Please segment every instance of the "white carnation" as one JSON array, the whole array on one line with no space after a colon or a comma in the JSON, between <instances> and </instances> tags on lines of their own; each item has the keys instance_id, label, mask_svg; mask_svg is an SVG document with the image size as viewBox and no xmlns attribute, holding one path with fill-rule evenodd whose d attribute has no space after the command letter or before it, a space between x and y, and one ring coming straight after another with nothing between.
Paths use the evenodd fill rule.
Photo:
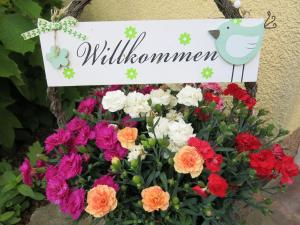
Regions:
<instances>
[{"instance_id":1,"label":"white carnation","mask_svg":"<svg viewBox=\"0 0 300 225\"><path fill-rule=\"evenodd\" d=\"M171 121L177 121L181 119L183 119L183 114L180 112L175 111L177 110L172 109L166 114L166 118Z\"/></svg>"},{"instance_id":2,"label":"white carnation","mask_svg":"<svg viewBox=\"0 0 300 225\"><path fill-rule=\"evenodd\" d=\"M170 91L165 91L161 89L155 89L157 90L152 90L150 94L151 102L152 100L152 105L169 105L171 100L171 98Z\"/></svg>"},{"instance_id":3,"label":"white carnation","mask_svg":"<svg viewBox=\"0 0 300 225\"><path fill-rule=\"evenodd\" d=\"M147 128L149 132L149 136L153 138L161 139L167 136L168 135L169 127L169 120L165 118L161 117L155 117L153 120L153 124L156 125L154 129L155 136L152 131L149 131L150 128L148 126Z\"/></svg>"},{"instance_id":4,"label":"white carnation","mask_svg":"<svg viewBox=\"0 0 300 225\"><path fill-rule=\"evenodd\" d=\"M103 97L102 102L103 108L111 112L115 112L119 110L123 109L125 104L126 98L125 94L121 91L119 90L115 90L117 91L113 91L107 92L105 96Z\"/></svg>"},{"instance_id":5,"label":"white carnation","mask_svg":"<svg viewBox=\"0 0 300 225\"><path fill-rule=\"evenodd\" d=\"M177 95L178 101L178 103L188 106L198 106L198 102L202 100L202 92L200 88L194 88L188 85L182 89Z\"/></svg>"},{"instance_id":6,"label":"white carnation","mask_svg":"<svg viewBox=\"0 0 300 225\"><path fill-rule=\"evenodd\" d=\"M173 91L179 91L183 88L182 84L178 83L170 83L172 84L167 84L168 87Z\"/></svg>"},{"instance_id":7,"label":"white carnation","mask_svg":"<svg viewBox=\"0 0 300 225\"><path fill-rule=\"evenodd\" d=\"M149 112L150 112L151 108L148 103L149 97L149 95L144 95L141 93L136 92L132 92L127 95L127 96L124 109L125 113L129 114L132 118L140 117L142 115L140 114L145 114Z\"/></svg>"},{"instance_id":8,"label":"white carnation","mask_svg":"<svg viewBox=\"0 0 300 225\"><path fill-rule=\"evenodd\" d=\"M179 147L182 147L187 144L188 139L191 137L195 136L195 134L193 134L193 128L191 124L186 124L183 119L178 120L180 121L171 121L169 124L169 130L168 135L170 139L174 144L175 145Z\"/></svg>"},{"instance_id":9,"label":"white carnation","mask_svg":"<svg viewBox=\"0 0 300 225\"><path fill-rule=\"evenodd\" d=\"M170 97L170 102L168 106L169 110L171 108L174 108L176 106L178 101L176 97L172 95Z\"/></svg>"},{"instance_id":10,"label":"white carnation","mask_svg":"<svg viewBox=\"0 0 300 225\"><path fill-rule=\"evenodd\" d=\"M127 158L129 162L133 160L135 160L139 158L139 156L141 160L144 160L146 156L143 145L135 145L128 150L130 150L128 155Z\"/></svg>"},{"instance_id":11,"label":"white carnation","mask_svg":"<svg viewBox=\"0 0 300 225\"><path fill-rule=\"evenodd\" d=\"M181 149L180 148L184 147L180 145L176 145L173 141L170 141L168 148L171 152L177 152Z\"/></svg>"}]
</instances>

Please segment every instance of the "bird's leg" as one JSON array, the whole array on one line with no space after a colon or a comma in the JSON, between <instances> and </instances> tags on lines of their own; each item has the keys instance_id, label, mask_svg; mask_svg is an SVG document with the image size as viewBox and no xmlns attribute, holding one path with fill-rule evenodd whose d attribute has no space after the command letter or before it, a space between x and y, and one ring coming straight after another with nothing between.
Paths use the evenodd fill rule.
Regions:
<instances>
[{"instance_id":1,"label":"bird's leg","mask_svg":"<svg viewBox=\"0 0 300 225\"><path fill-rule=\"evenodd\" d=\"M233 82L234 71L235 69L235 65L233 63L232 71L231 82Z\"/></svg>"},{"instance_id":2,"label":"bird's leg","mask_svg":"<svg viewBox=\"0 0 300 225\"><path fill-rule=\"evenodd\" d=\"M241 81L242 82L243 82L243 78L244 74L245 64L243 64L242 74Z\"/></svg>"}]
</instances>

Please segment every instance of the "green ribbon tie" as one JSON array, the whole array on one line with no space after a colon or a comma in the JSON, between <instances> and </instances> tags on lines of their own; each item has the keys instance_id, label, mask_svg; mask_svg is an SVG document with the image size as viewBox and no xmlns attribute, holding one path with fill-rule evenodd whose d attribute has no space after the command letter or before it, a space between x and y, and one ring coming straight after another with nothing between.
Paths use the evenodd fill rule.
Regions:
<instances>
[{"instance_id":1,"label":"green ribbon tie","mask_svg":"<svg viewBox=\"0 0 300 225\"><path fill-rule=\"evenodd\" d=\"M23 40L27 40L40 35L42 33L51 32L49 31L56 30L61 30L66 33L73 36L74 37L84 41L85 40L87 39L87 36L78 31L77 31L71 28L73 27L77 24L78 20L73 17L69 16L68 16L57 22L50 22L41 18L38 19L37 28L29 31L22 34L20 35L25 39Z\"/></svg>"}]
</instances>

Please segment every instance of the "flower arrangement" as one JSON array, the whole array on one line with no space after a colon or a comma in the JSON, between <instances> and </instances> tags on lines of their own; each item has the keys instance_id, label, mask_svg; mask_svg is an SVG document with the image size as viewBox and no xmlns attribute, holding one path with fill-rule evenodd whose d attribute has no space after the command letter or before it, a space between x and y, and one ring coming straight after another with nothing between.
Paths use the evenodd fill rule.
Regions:
<instances>
[{"instance_id":1,"label":"flower arrangement","mask_svg":"<svg viewBox=\"0 0 300 225\"><path fill-rule=\"evenodd\" d=\"M299 170L292 157L285 154L281 145L276 142L288 132L282 129L275 129L273 125L266 122L264 116L268 113L264 110L254 111L256 100L248 95L247 91L235 84L231 84L223 91L219 84L210 84L192 85L134 86L129 87L115 86L97 90L89 97L81 101L73 117L64 128L59 129L45 140L45 154L41 165L46 169L44 178L47 199L60 207L61 211L76 220L82 217L91 216L97 225L101 219L107 224L179 224L184 225L207 224L236 224L235 216L239 203L254 207L267 214L270 199L257 200L254 196L257 192L283 190L285 185L293 183L293 177L298 176ZM25 184L32 185L33 167L26 158L21 168ZM281 180L276 187L265 187L266 182L277 178Z\"/></svg>"}]
</instances>

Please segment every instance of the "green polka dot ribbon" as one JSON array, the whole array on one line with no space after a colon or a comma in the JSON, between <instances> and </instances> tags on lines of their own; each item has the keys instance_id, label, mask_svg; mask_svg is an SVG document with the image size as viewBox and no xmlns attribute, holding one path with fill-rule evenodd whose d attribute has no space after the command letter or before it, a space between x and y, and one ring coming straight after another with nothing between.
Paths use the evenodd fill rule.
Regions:
<instances>
[{"instance_id":1,"label":"green polka dot ribbon","mask_svg":"<svg viewBox=\"0 0 300 225\"><path fill-rule=\"evenodd\" d=\"M50 22L41 18L38 19L37 28L21 34L25 41L26 40L33 38L40 35L42 33L51 32L49 31L56 30L61 30L66 33L72 36L81 40L86 40L87 36L78 31L77 31L71 28L73 27L77 24L78 20L73 17L69 16L68 16L57 22Z\"/></svg>"}]
</instances>

